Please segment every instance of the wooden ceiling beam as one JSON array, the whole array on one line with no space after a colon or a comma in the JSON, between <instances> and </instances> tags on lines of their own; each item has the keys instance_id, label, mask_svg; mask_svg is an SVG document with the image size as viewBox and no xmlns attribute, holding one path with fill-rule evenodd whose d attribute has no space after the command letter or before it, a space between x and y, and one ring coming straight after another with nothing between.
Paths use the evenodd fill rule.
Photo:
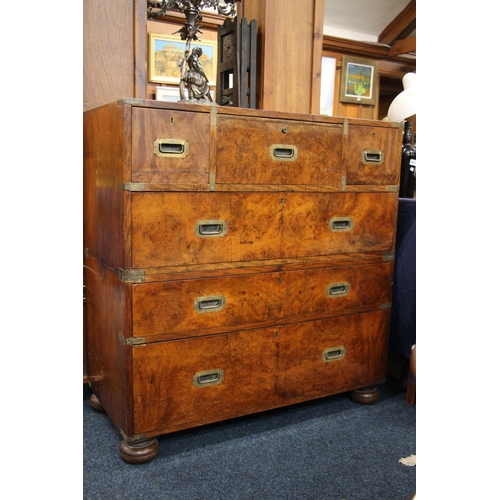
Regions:
<instances>
[{"instance_id":1,"label":"wooden ceiling beam","mask_svg":"<svg viewBox=\"0 0 500 500\"><path fill-rule=\"evenodd\" d=\"M406 37L416 29L416 0L411 0L407 6L403 10L383 31L379 36L378 43L383 44L390 45L397 40Z\"/></svg>"},{"instance_id":2,"label":"wooden ceiling beam","mask_svg":"<svg viewBox=\"0 0 500 500\"><path fill-rule=\"evenodd\" d=\"M416 36L413 36L396 41L392 44L389 50L388 57L392 57L397 56L403 54L407 54L411 52L416 52Z\"/></svg>"}]
</instances>

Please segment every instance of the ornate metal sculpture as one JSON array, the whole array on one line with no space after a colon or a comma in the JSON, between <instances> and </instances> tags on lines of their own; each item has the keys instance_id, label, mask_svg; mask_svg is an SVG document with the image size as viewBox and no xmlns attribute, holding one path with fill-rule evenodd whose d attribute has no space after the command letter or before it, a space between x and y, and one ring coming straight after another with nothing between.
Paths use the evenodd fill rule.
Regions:
<instances>
[{"instance_id":1,"label":"ornate metal sculpture","mask_svg":"<svg viewBox=\"0 0 500 500\"><path fill-rule=\"evenodd\" d=\"M194 47L190 55L191 41L199 40L200 26L196 23L202 21L201 10L208 8L217 8L218 16L235 16L236 12L235 3L242 0L165 0L157 1L147 0L147 13L148 19L156 19L169 11L175 11L183 13L186 19L183 27L173 34L179 33L181 39L186 41L184 56L183 60L179 63L181 74L179 88L181 102L186 100L186 89L188 94L188 101L199 103L213 103L209 91L208 80L201 66L199 58L202 53L201 47Z\"/></svg>"}]
</instances>

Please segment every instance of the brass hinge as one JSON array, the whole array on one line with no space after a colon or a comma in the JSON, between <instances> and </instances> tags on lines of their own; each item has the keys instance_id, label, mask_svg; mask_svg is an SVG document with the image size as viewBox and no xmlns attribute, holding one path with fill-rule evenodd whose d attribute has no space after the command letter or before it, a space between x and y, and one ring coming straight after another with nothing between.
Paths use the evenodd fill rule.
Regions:
<instances>
[{"instance_id":1,"label":"brass hinge","mask_svg":"<svg viewBox=\"0 0 500 500\"><path fill-rule=\"evenodd\" d=\"M144 434L136 434L131 436L127 436L121 429L119 431L123 438L129 443L139 442L144 440L146 439L146 435Z\"/></svg>"},{"instance_id":2,"label":"brass hinge","mask_svg":"<svg viewBox=\"0 0 500 500\"><path fill-rule=\"evenodd\" d=\"M210 191L215 191L215 173L210 173L209 176L209 187Z\"/></svg>"},{"instance_id":3,"label":"brass hinge","mask_svg":"<svg viewBox=\"0 0 500 500\"><path fill-rule=\"evenodd\" d=\"M399 190L399 186L397 185L392 185L387 187L389 193L390 192L398 192Z\"/></svg>"},{"instance_id":4,"label":"brass hinge","mask_svg":"<svg viewBox=\"0 0 500 500\"><path fill-rule=\"evenodd\" d=\"M210 125L213 127L215 127L217 123L217 107L215 106L211 106L210 113Z\"/></svg>"},{"instance_id":5,"label":"brass hinge","mask_svg":"<svg viewBox=\"0 0 500 500\"><path fill-rule=\"evenodd\" d=\"M341 188L342 192L344 192L346 188L346 176L344 175L342 175L341 182Z\"/></svg>"},{"instance_id":6,"label":"brass hinge","mask_svg":"<svg viewBox=\"0 0 500 500\"><path fill-rule=\"evenodd\" d=\"M389 303L384 303L380 305L380 309L387 309L391 308L392 305L391 302L387 302Z\"/></svg>"},{"instance_id":7,"label":"brass hinge","mask_svg":"<svg viewBox=\"0 0 500 500\"><path fill-rule=\"evenodd\" d=\"M88 248L84 247L84 257L88 257L89 256L89 252Z\"/></svg>"},{"instance_id":8,"label":"brass hinge","mask_svg":"<svg viewBox=\"0 0 500 500\"><path fill-rule=\"evenodd\" d=\"M124 283L140 283L145 282L145 270L139 270L141 269L135 270L136 269L128 270L124 270L120 268L118 270L118 278Z\"/></svg>"},{"instance_id":9,"label":"brass hinge","mask_svg":"<svg viewBox=\"0 0 500 500\"><path fill-rule=\"evenodd\" d=\"M395 252L384 252L383 256L383 260L384 262L389 261L391 261L395 259Z\"/></svg>"},{"instance_id":10,"label":"brass hinge","mask_svg":"<svg viewBox=\"0 0 500 500\"><path fill-rule=\"evenodd\" d=\"M145 342L145 337L135 337L125 338L121 333L119 336L121 342L125 345L133 345L144 344Z\"/></svg>"},{"instance_id":11,"label":"brass hinge","mask_svg":"<svg viewBox=\"0 0 500 500\"><path fill-rule=\"evenodd\" d=\"M125 191L145 191L147 186L143 183L118 183L118 188Z\"/></svg>"},{"instance_id":12,"label":"brass hinge","mask_svg":"<svg viewBox=\"0 0 500 500\"><path fill-rule=\"evenodd\" d=\"M346 118L344 118L343 129L343 133L344 135L348 135L348 119Z\"/></svg>"}]
</instances>

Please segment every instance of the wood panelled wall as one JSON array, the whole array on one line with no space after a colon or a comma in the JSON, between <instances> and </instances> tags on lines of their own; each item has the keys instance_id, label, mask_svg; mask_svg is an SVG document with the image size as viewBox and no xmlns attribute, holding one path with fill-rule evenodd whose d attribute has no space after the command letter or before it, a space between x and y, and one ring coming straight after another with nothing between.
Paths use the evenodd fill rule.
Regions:
<instances>
[{"instance_id":1,"label":"wood panelled wall","mask_svg":"<svg viewBox=\"0 0 500 500\"><path fill-rule=\"evenodd\" d=\"M401 57L387 59L388 48L370 43L358 42L326 36L322 34L324 0L303 0L287 10L280 0L245 0L237 4L239 16L257 20L259 45L258 108L289 112L319 113L322 54L336 58L337 69L334 105L334 116L380 119L394 95L387 86L396 89L405 73L415 70L415 61ZM83 107L85 111L124 97L155 99L155 85L147 81L148 32L171 34L183 24L184 16L173 12L157 21L146 21L146 0L86 0L83 5L84 41L83 46L84 86ZM380 94L375 106L341 103L338 98L342 55L351 55L378 60ZM217 40L217 27L224 21L215 15L203 14L202 36L206 41Z\"/></svg>"},{"instance_id":2,"label":"wood panelled wall","mask_svg":"<svg viewBox=\"0 0 500 500\"><path fill-rule=\"evenodd\" d=\"M333 114L337 116L356 118L377 119L382 119L386 116L390 104L397 94L403 90L402 79L407 72L416 72L416 60L402 57L388 58L388 48L371 43L360 42L342 39L329 36L323 36L323 56L336 58L336 67ZM378 93L375 106L371 106L340 102L340 87L342 64L342 59L344 55L367 58L378 62Z\"/></svg>"}]
</instances>

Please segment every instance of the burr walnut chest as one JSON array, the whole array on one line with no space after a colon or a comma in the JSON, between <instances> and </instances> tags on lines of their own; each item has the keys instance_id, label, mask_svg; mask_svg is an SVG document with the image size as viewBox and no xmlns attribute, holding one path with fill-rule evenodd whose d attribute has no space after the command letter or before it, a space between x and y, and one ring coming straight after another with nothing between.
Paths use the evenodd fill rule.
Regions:
<instances>
[{"instance_id":1,"label":"burr walnut chest","mask_svg":"<svg viewBox=\"0 0 500 500\"><path fill-rule=\"evenodd\" d=\"M157 435L348 391L360 402L375 402L378 393L372 386L385 379L394 258L402 129L387 122L132 99L123 99L84 113L84 261L86 300L87 369L93 409L105 411L124 437L119 447L121 457L130 464L150 460L158 453Z\"/></svg>"}]
</instances>

